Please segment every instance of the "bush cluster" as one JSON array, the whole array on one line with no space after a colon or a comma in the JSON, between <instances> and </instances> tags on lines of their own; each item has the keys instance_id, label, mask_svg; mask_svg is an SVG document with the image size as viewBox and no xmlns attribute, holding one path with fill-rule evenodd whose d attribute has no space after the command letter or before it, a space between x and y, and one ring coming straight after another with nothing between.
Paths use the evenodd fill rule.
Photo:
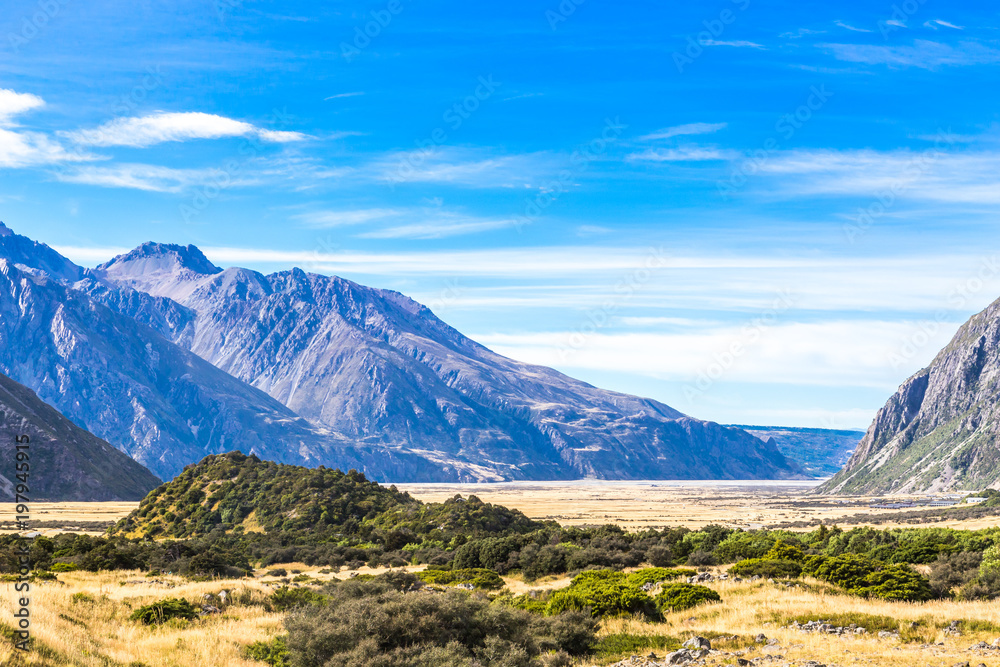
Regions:
<instances>
[{"instance_id":1,"label":"bush cluster","mask_svg":"<svg viewBox=\"0 0 1000 667\"><path fill-rule=\"evenodd\" d=\"M286 620L291 663L297 667L427 667L442 665L458 667L540 667L542 655L562 652L567 655L586 654L596 642L596 621L583 614L571 612L553 617L544 617L457 591L427 593L411 590L417 581L412 575L395 575L364 581L349 580L329 587L327 605L293 612Z\"/></svg>"}]
</instances>

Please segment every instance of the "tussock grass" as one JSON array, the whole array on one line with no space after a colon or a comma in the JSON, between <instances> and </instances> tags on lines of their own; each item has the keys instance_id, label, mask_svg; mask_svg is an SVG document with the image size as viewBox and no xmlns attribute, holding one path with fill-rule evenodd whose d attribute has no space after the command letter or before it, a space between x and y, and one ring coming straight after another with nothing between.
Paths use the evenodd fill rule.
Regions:
<instances>
[{"instance_id":1,"label":"tussock grass","mask_svg":"<svg viewBox=\"0 0 1000 667\"><path fill-rule=\"evenodd\" d=\"M185 598L200 607L204 595L217 593L224 589L235 593L236 598L261 599L272 590L253 580L223 580L207 582L190 582L177 577L163 576L163 584L144 581L139 584L120 585L119 581L143 579L143 572L73 573L60 574L60 583L41 584L32 586L32 637L36 642L34 651L24 655L6 641L0 647L0 665L15 667L35 667L52 665L82 667L140 667L136 663L152 667L186 667L192 665L211 665L221 667L260 667L260 663L241 658L242 647L255 641L266 640L283 633L282 614L266 612L261 606L233 604L224 613L204 617L193 621L172 621L160 626L145 626L127 619L134 609L167 597ZM12 583L0 586L0 623L11 618L14 593Z\"/></svg>"},{"instance_id":2,"label":"tussock grass","mask_svg":"<svg viewBox=\"0 0 1000 667\"><path fill-rule=\"evenodd\" d=\"M966 649L977 641L1000 638L1000 606L993 602L933 601L925 603L903 603L871 600L845 595L819 582L806 579L807 586L791 588L764 582L719 581L708 584L721 595L723 602L667 614L663 622L651 623L639 618L607 619L601 624L601 653L576 665L606 664L631 654L663 653L696 634L709 638L717 649L743 651L748 659L769 652L785 656L779 664L812 661L842 665L876 665L880 667L947 666L966 661L1000 667L1000 656L970 654ZM35 651L26 655L14 650L9 641L0 642L0 665L12 667L187 667L198 665L225 667L262 667L262 663L243 658L244 647L285 634L282 614L267 612L261 602L275 590L266 582L251 579L196 582L165 575L152 582L140 572L87 573L75 572L59 574L60 582L33 585L32 611ZM229 590L235 602L222 613L190 621L172 621L160 626L145 626L128 620L129 614L143 605L170 597L184 598L200 606L204 595ZM872 634L841 637L801 632L786 627L791 621L826 620L838 625L856 624L866 627ZM0 585L0 624L9 623L14 595L12 583ZM753 639L759 633L778 640L780 647L764 647ZM956 620L964 633L961 637L948 636L943 629ZM877 638L878 629L899 630L902 638ZM137 581L141 583L120 585L120 581Z\"/></svg>"}]
</instances>

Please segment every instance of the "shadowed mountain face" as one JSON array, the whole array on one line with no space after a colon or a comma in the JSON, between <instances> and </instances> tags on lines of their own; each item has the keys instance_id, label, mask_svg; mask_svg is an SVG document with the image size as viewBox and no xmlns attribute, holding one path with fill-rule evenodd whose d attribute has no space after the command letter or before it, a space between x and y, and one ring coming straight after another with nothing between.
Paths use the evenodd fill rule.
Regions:
<instances>
[{"instance_id":1,"label":"shadowed mountain face","mask_svg":"<svg viewBox=\"0 0 1000 667\"><path fill-rule=\"evenodd\" d=\"M162 482L145 468L106 442L81 429L40 399L29 389L0 374L0 449L4 466L0 472L0 501L14 501L16 486L24 480L18 480L15 440L27 435L28 475L26 482L31 491L27 494L32 500L65 501L133 501L141 499Z\"/></svg>"},{"instance_id":2,"label":"shadowed mountain face","mask_svg":"<svg viewBox=\"0 0 1000 667\"><path fill-rule=\"evenodd\" d=\"M598 389L547 368L520 363L494 354L443 323L423 306L401 295L295 269L266 276L246 269L214 267L197 248L148 243L91 271L59 278L36 270L30 288L50 309L42 314L38 345L52 360L76 349L60 342L59 324L73 312L79 325L69 329L103 350L96 358L74 359L69 368L50 363L48 375L33 378L35 352L0 362L42 389L62 378L70 396L79 398L81 389L101 393L95 374L113 370L119 386L104 398L115 403L114 416L89 402L65 413L99 433L115 431L108 439L170 478L186 463L236 447L265 458L294 463L358 468L376 479L396 481L600 478L637 479L783 478L802 474L775 447L737 429L692 419L656 401ZM39 392L46 400L72 402L55 391ZM33 266L30 256L9 259L23 267ZM113 355L128 350L124 365ZM18 320L31 319L21 305Z\"/></svg>"},{"instance_id":3,"label":"shadowed mountain face","mask_svg":"<svg viewBox=\"0 0 1000 667\"><path fill-rule=\"evenodd\" d=\"M963 325L946 348L941 351L930 365L907 380L880 411L846 467L817 491L831 493L875 493L956 490L975 490L1000 486L1000 301L996 301Z\"/></svg>"}]
</instances>

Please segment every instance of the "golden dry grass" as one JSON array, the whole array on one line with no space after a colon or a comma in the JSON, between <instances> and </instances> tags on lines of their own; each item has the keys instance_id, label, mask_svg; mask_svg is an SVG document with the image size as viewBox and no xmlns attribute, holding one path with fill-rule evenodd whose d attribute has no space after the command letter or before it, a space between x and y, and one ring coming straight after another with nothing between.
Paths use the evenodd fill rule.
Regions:
<instances>
[{"instance_id":1,"label":"golden dry grass","mask_svg":"<svg viewBox=\"0 0 1000 667\"><path fill-rule=\"evenodd\" d=\"M981 640L993 641L1000 633L978 632L959 637L946 636L941 628L953 620L971 620L988 621L1000 628L1000 607L994 602L933 601L925 603L903 603L867 600L838 593L820 582L806 579L804 587L793 588L762 582L714 582L709 585L719 593L723 602L668 615L663 623L650 623L634 619L609 620L603 623L601 634L669 635L683 640L692 636L740 635L742 642L712 642L724 651L743 650L747 659L770 653L784 656L776 664L799 664L808 660L815 660L828 665L876 665L890 667L950 666L968 661L973 665L984 663L989 667L1000 666L1000 650L995 657L968 651L969 647ZM801 632L787 627L788 619L805 615L812 620L825 620L837 615L884 616L897 620L902 628L915 621L925 623L911 633L922 641L877 638L877 634L840 636ZM744 648L759 633L778 640L778 647Z\"/></svg>"},{"instance_id":2,"label":"golden dry grass","mask_svg":"<svg viewBox=\"0 0 1000 667\"><path fill-rule=\"evenodd\" d=\"M746 658L760 657L765 651L782 655L781 664L817 660L828 665L947 666L962 662L1000 667L1000 651L996 657L968 652L968 647L981 640L993 641L1000 633L981 632L950 638L940 629L953 620L989 621L1000 628L1000 605L989 602L934 601L920 604L873 601L842 595L817 581L805 580L805 587L793 588L762 582L711 582L724 601L669 615L662 624L633 619L616 619L603 622L600 634L668 635L682 639L692 636L740 635L741 641L714 641L716 646L728 651L743 650ZM134 608L167 597L182 597L199 604L204 594L244 587L266 596L276 584L274 578L195 583L171 575L158 578L164 583L149 582L140 572L74 573L59 574L62 584L39 584L32 593L33 635L48 649L25 656L16 653L8 643L0 644L0 665L15 667L128 667L132 662L154 667L184 667L208 665L223 667L261 667L261 663L242 659L242 647L283 633L282 614L265 612L260 606L231 606L221 615L208 616L191 623L174 623L159 627L144 627L127 619ZM915 620L924 624L913 632L921 641L882 640L873 635L840 637L805 633L785 627L791 617L804 616L818 620L851 613L863 625L863 615L891 617L904 627ZM505 579L513 592L560 587L569 583L566 577L555 577L529 585L517 578ZM13 584L1 584L0 589L0 621L7 622L12 611ZM748 647L759 632L779 641L779 647ZM323 579L332 577L300 563L281 566ZM88 593L96 602L73 602L74 593ZM733 663L733 657L710 657L719 664Z\"/></svg>"},{"instance_id":3,"label":"golden dry grass","mask_svg":"<svg viewBox=\"0 0 1000 667\"><path fill-rule=\"evenodd\" d=\"M159 577L164 583L151 583L139 572L116 572L92 573L75 572L58 575L62 583L44 583L33 585L31 598L32 634L48 650L28 654L28 659L5 642L0 647L0 665L72 665L76 667L105 667L139 662L150 667L190 667L196 665L215 665L227 667L260 667L260 663L244 660L241 656L242 646L283 633L282 614L265 612L260 606L230 606L223 615L208 616L191 623L173 623L158 627L148 627L129 621L128 617L135 608L168 597L179 597L200 604L204 594L245 587L267 594L270 590L265 584L254 581L223 581L196 583L169 576ZM1 584L0 589L0 622L7 623L11 617L14 597L13 584ZM84 593L94 598L94 602L73 602L75 593ZM119 581L144 580L139 584L120 585ZM47 659L48 651L56 655Z\"/></svg>"},{"instance_id":4,"label":"golden dry grass","mask_svg":"<svg viewBox=\"0 0 1000 667\"><path fill-rule=\"evenodd\" d=\"M482 484L396 484L398 488L425 502L440 502L457 494L478 496L484 501L517 509L534 519L558 521L561 525L588 525L612 523L630 530L683 526L694 529L713 523L745 529L797 521L833 520L875 514L885 515L887 511L868 507L871 498L810 496L806 486L777 482L762 482L757 487L745 482L618 482L585 480L565 482L521 482ZM32 519L37 522L60 522L64 528L40 527L40 532L47 534L69 530L77 523L118 521L136 508L139 503L104 502L100 503L32 503ZM935 522L934 526L973 530L997 525L996 516L970 520ZM12 524L15 512L13 503L0 503L0 524ZM909 524L882 523L878 528L913 527Z\"/></svg>"}]
</instances>

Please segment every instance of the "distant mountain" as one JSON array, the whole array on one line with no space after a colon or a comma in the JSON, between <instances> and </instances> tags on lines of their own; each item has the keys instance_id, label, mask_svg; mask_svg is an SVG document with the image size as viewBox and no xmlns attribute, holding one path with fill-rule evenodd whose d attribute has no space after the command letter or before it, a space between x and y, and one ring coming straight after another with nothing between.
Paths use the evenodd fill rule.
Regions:
<instances>
[{"instance_id":1,"label":"distant mountain","mask_svg":"<svg viewBox=\"0 0 1000 667\"><path fill-rule=\"evenodd\" d=\"M800 465L807 473L816 477L829 477L838 472L847 462L865 433L865 431L788 427L742 425L734 425L765 441L770 440L784 456Z\"/></svg>"},{"instance_id":2,"label":"distant mountain","mask_svg":"<svg viewBox=\"0 0 1000 667\"><path fill-rule=\"evenodd\" d=\"M966 322L929 366L908 379L880 411L845 468L820 488L818 492L879 494L883 493L964 490L1000 487L1000 300Z\"/></svg>"},{"instance_id":3,"label":"distant mountain","mask_svg":"<svg viewBox=\"0 0 1000 667\"><path fill-rule=\"evenodd\" d=\"M549 369L506 359L461 335L419 304L398 293L365 287L344 279L311 274L295 269L266 276L243 268L218 269L195 247L148 243L91 271L76 267L46 247L7 232L0 241L0 338L18 343L0 351L0 369L32 388L81 426L86 426L169 479L201 456L238 447L263 458L290 463L359 469L374 479L404 481L600 478L623 479L758 479L802 476L802 470L772 446L738 429L694 419L656 401L602 390Z\"/></svg>"},{"instance_id":4,"label":"distant mountain","mask_svg":"<svg viewBox=\"0 0 1000 667\"><path fill-rule=\"evenodd\" d=\"M145 468L106 442L81 429L40 399L29 389L0 373L0 446L3 452L3 465L0 477L0 501L14 502L16 486L24 480L18 480L15 440L20 436L27 436L27 448L23 450L28 457L27 497L34 501L133 501L141 499L162 482Z\"/></svg>"}]
</instances>

